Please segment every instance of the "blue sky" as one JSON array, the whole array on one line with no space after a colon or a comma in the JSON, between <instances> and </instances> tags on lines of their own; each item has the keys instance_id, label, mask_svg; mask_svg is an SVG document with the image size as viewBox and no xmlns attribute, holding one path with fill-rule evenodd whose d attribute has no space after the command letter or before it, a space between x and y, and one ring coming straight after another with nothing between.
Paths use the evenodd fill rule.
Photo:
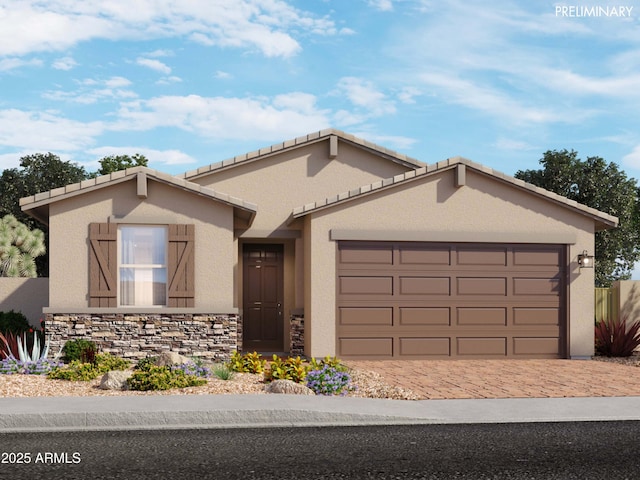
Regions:
<instances>
[{"instance_id":1,"label":"blue sky","mask_svg":"<svg viewBox=\"0 0 640 480\"><path fill-rule=\"evenodd\" d=\"M0 169L17 166L22 155L49 151L95 170L99 159L106 155L142 153L150 159L150 167L176 174L327 127L338 128L429 163L459 154L512 175L519 169L536 168L544 150L574 148L583 157L596 155L617 163L631 176L640 179L640 8L632 0L561 3L548 1L316 0L82 0L6 0L0 3ZM582 7L598 7L598 16L580 16Z\"/></svg>"}]
</instances>

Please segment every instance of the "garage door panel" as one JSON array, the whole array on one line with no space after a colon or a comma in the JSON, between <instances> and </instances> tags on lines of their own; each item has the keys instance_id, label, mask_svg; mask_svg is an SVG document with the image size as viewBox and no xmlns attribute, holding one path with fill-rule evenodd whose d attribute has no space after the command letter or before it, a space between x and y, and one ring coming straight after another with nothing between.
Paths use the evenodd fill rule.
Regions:
<instances>
[{"instance_id":1,"label":"garage door panel","mask_svg":"<svg viewBox=\"0 0 640 480\"><path fill-rule=\"evenodd\" d=\"M400 295L450 295L450 278L446 277L399 277L400 288L399 291Z\"/></svg>"},{"instance_id":2,"label":"garage door panel","mask_svg":"<svg viewBox=\"0 0 640 480\"><path fill-rule=\"evenodd\" d=\"M448 265L452 262L450 260L451 252L449 247L443 247L426 250L424 248L400 247L399 250L399 255L400 265L406 266L407 265Z\"/></svg>"},{"instance_id":3,"label":"garage door panel","mask_svg":"<svg viewBox=\"0 0 640 480\"><path fill-rule=\"evenodd\" d=\"M372 308L370 307L348 307L339 309L339 321L341 325L381 326L389 326L393 325L393 308L389 307Z\"/></svg>"},{"instance_id":4,"label":"garage door panel","mask_svg":"<svg viewBox=\"0 0 640 480\"><path fill-rule=\"evenodd\" d=\"M399 342L400 356L435 356L439 357L451 355L451 340L449 337L439 338L412 337L414 338L399 337Z\"/></svg>"},{"instance_id":5,"label":"garage door panel","mask_svg":"<svg viewBox=\"0 0 640 480\"><path fill-rule=\"evenodd\" d=\"M360 263L364 257L347 257L352 263L337 262L337 349L340 356L360 358L555 358L564 355L566 340L565 246L556 245L488 244L439 244L410 242L381 242L380 251L391 251L392 264ZM369 242L364 250L375 250Z\"/></svg>"},{"instance_id":6,"label":"garage door panel","mask_svg":"<svg viewBox=\"0 0 640 480\"><path fill-rule=\"evenodd\" d=\"M464 326L507 326L507 308L483 308L465 307L465 308L456 308L457 318L457 325Z\"/></svg>"},{"instance_id":7,"label":"garage door panel","mask_svg":"<svg viewBox=\"0 0 640 480\"><path fill-rule=\"evenodd\" d=\"M386 265L393 265L393 246L365 246L367 245L359 247L347 247L340 249L339 259L342 264L363 264Z\"/></svg>"},{"instance_id":8,"label":"garage door panel","mask_svg":"<svg viewBox=\"0 0 640 480\"><path fill-rule=\"evenodd\" d=\"M494 295L505 296L507 292L507 280L505 277L499 278L471 277L459 277L457 280L457 295Z\"/></svg>"},{"instance_id":9,"label":"garage door panel","mask_svg":"<svg viewBox=\"0 0 640 480\"><path fill-rule=\"evenodd\" d=\"M560 279L556 278L513 278L513 289L514 295L524 296L531 295L547 295L560 296Z\"/></svg>"},{"instance_id":10,"label":"garage door panel","mask_svg":"<svg viewBox=\"0 0 640 480\"><path fill-rule=\"evenodd\" d=\"M339 287L340 294L345 295L391 295L393 292L393 277L371 277L361 276L359 277L344 277L340 278Z\"/></svg>"},{"instance_id":11,"label":"garage door panel","mask_svg":"<svg viewBox=\"0 0 640 480\"><path fill-rule=\"evenodd\" d=\"M540 338L530 337L523 338L519 337L513 337L513 350L515 355L528 356L537 355L556 356L559 348L559 338L555 337Z\"/></svg>"},{"instance_id":12,"label":"garage door panel","mask_svg":"<svg viewBox=\"0 0 640 480\"><path fill-rule=\"evenodd\" d=\"M517 307L513 309L513 322L515 326L542 325L560 325L561 313L559 308L535 308Z\"/></svg>"},{"instance_id":13,"label":"garage door panel","mask_svg":"<svg viewBox=\"0 0 640 480\"><path fill-rule=\"evenodd\" d=\"M507 265L507 252L506 248L485 249L477 249L457 248L457 265L463 266L466 265L502 266Z\"/></svg>"},{"instance_id":14,"label":"garage door panel","mask_svg":"<svg viewBox=\"0 0 640 480\"><path fill-rule=\"evenodd\" d=\"M399 307L400 318L399 323L403 326L417 326L421 325L440 326L450 326L450 308L426 307L419 308L417 307Z\"/></svg>"},{"instance_id":15,"label":"garage door panel","mask_svg":"<svg viewBox=\"0 0 640 480\"><path fill-rule=\"evenodd\" d=\"M468 338L462 338L458 337L456 340L457 350L457 355L462 356L470 355L477 356L506 356L507 352L506 348L507 344L507 340L506 337L483 338L474 337Z\"/></svg>"},{"instance_id":16,"label":"garage door panel","mask_svg":"<svg viewBox=\"0 0 640 480\"><path fill-rule=\"evenodd\" d=\"M515 266L533 266L537 267L544 266L559 267L561 264L561 252L557 249L551 249L514 247L513 262Z\"/></svg>"},{"instance_id":17,"label":"garage door panel","mask_svg":"<svg viewBox=\"0 0 640 480\"><path fill-rule=\"evenodd\" d=\"M340 356L364 356L387 357L393 357L393 337L383 338L364 338L341 338L339 344Z\"/></svg>"}]
</instances>

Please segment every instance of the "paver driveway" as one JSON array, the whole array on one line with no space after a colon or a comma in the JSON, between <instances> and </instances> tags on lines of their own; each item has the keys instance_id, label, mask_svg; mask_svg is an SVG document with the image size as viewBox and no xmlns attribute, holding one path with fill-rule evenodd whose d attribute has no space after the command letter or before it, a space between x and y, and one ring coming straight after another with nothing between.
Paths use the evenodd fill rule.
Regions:
<instances>
[{"instance_id":1,"label":"paver driveway","mask_svg":"<svg viewBox=\"0 0 640 480\"><path fill-rule=\"evenodd\" d=\"M354 368L375 371L384 377L387 383L410 390L426 399L500 398L547 397L626 396L640 396L640 367L592 360L461 360L383 361L350 361L345 363Z\"/></svg>"}]
</instances>

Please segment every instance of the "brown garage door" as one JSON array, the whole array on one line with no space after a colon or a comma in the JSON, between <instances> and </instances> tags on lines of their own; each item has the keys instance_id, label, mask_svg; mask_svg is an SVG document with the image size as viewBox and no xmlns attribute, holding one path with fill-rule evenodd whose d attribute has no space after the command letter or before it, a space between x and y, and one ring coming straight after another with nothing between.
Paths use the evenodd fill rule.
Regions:
<instances>
[{"instance_id":1,"label":"brown garage door","mask_svg":"<svg viewBox=\"0 0 640 480\"><path fill-rule=\"evenodd\" d=\"M337 289L337 353L342 358L556 358L565 356L565 248L561 245L487 244L450 244L391 242L352 242L338 242Z\"/></svg>"}]
</instances>

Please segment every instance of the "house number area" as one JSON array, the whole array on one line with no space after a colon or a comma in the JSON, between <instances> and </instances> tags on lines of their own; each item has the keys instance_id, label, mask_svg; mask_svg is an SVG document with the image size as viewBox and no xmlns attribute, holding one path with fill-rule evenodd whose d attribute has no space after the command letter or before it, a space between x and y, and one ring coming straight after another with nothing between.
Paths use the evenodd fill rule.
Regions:
<instances>
[{"instance_id":1,"label":"house number area","mask_svg":"<svg viewBox=\"0 0 640 480\"><path fill-rule=\"evenodd\" d=\"M30 452L2 452L0 459L0 464L75 464L79 464L81 461L81 456L79 452L75 452L71 453L67 452L40 452L33 454Z\"/></svg>"}]
</instances>

